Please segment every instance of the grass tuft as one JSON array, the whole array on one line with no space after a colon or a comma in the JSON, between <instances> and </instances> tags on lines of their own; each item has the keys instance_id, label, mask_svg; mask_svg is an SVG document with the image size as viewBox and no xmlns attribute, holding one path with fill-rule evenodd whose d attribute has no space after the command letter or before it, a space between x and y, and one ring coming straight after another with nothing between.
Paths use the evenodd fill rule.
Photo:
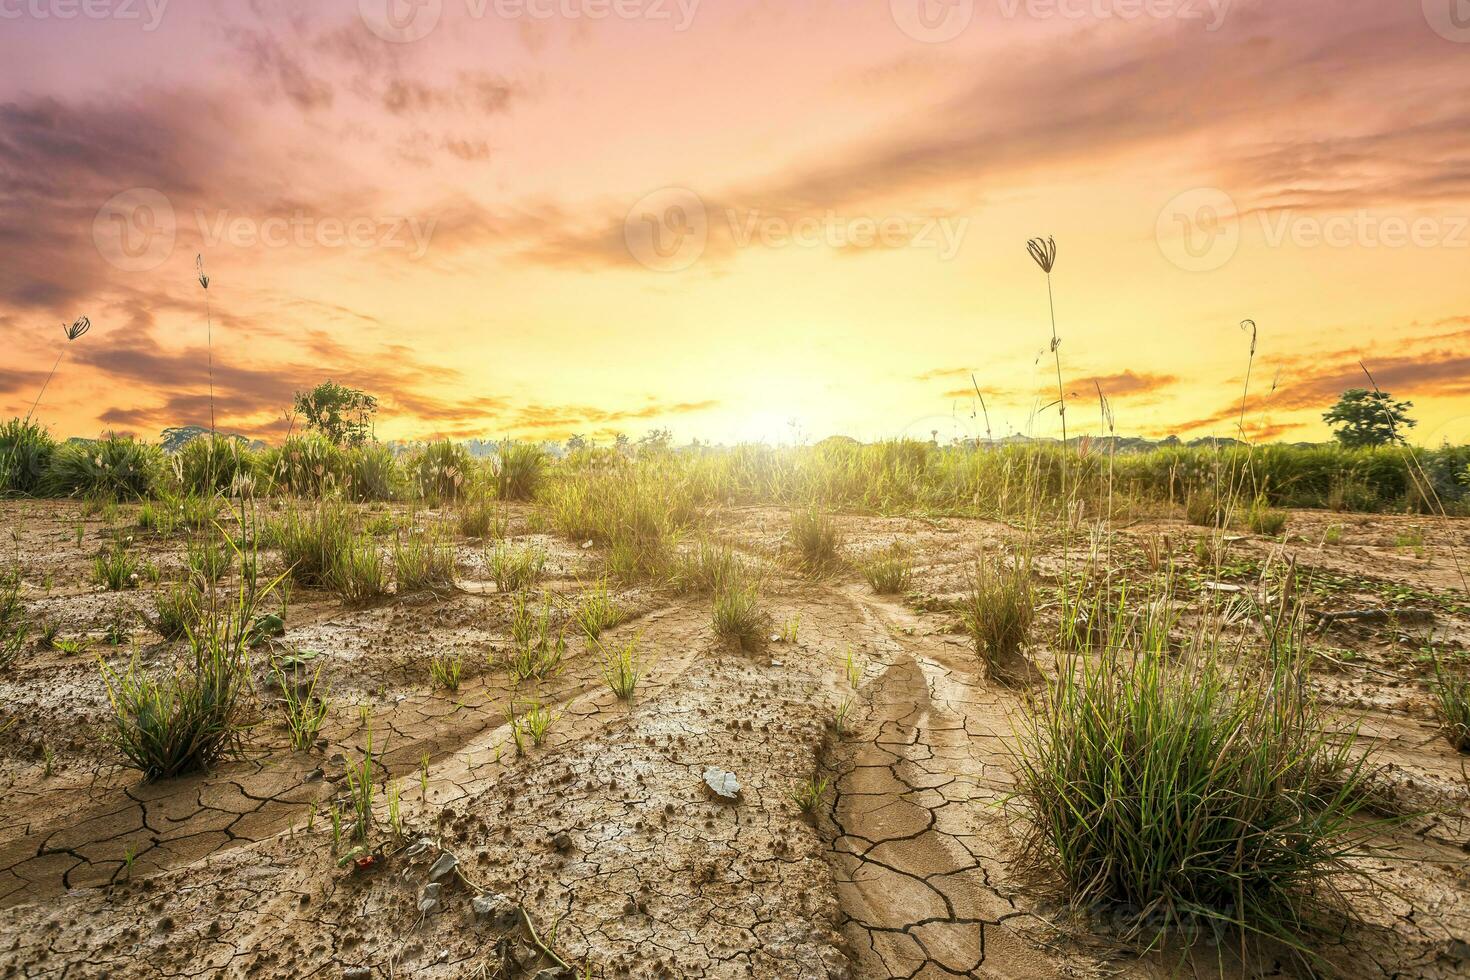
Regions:
<instances>
[{"instance_id":1,"label":"grass tuft","mask_svg":"<svg viewBox=\"0 0 1470 980\"><path fill-rule=\"evenodd\" d=\"M842 565L841 553L843 537L834 519L824 511L813 506L792 512L788 534L788 540L795 552L798 566L808 575L823 576L835 570Z\"/></svg>"},{"instance_id":2,"label":"grass tuft","mask_svg":"<svg viewBox=\"0 0 1470 980\"><path fill-rule=\"evenodd\" d=\"M1307 693L1301 661L1245 674L1227 670L1213 650L1191 651L1181 663L1159 652L1068 658L1054 683L1020 719L1017 798L1027 825L1027 857L1060 877L1077 906L1100 910L1124 924L1125 937L1150 947L1168 937L1191 939L1224 929L1285 943L1309 960L1310 952L1296 937L1308 924L1314 900L1338 896L1337 883L1374 828L1361 818L1372 774L1351 733L1335 732Z\"/></svg>"},{"instance_id":3,"label":"grass tuft","mask_svg":"<svg viewBox=\"0 0 1470 980\"><path fill-rule=\"evenodd\" d=\"M993 668L997 663L1018 653L1027 640L1034 617L1035 604L1028 563L1021 560L1008 563L998 559L982 558L977 564L970 581L969 593L964 597L961 611L964 627L974 641L977 653Z\"/></svg>"},{"instance_id":4,"label":"grass tuft","mask_svg":"<svg viewBox=\"0 0 1470 980\"><path fill-rule=\"evenodd\" d=\"M869 555L861 564L862 572L875 593L882 595L899 595L905 593L911 585L913 576L913 565L909 550L897 541L888 547Z\"/></svg>"}]
</instances>

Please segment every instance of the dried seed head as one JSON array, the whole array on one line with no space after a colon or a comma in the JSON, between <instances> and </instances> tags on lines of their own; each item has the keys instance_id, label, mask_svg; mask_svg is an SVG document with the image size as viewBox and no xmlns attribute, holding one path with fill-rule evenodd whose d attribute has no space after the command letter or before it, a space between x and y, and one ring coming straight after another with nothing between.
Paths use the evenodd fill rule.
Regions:
<instances>
[{"instance_id":1,"label":"dried seed head","mask_svg":"<svg viewBox=\"0 0 1470 980\"><path fill-rule=\"evenodd\" d=\"M210 280L205 272L202 254L196 254L196 262L197 278L202 288L207 290L209 286Z\"/></svg>"},{"instance_id":2,"label":"dried seed head","mask_svg":"<svg viewBox=\"0 0 1470 980\"><path fill-rule=\"evenodd\" d=\"M1027 244L1028 252L1045 273L1049 274L1054 267L1057 251L1056 243L1053 238L1049 237L1045 239L1037 238L1030 240Z\"/></svg>"},{"instance_id":3,"label":"dried seed head","mask_svg":"<svg viewBox=\"0 0 1470 980\"><path fill-rule=\"evenodd\" d=\"M89 318L85 316L81 316L69 326L63 324L63 329L68 341L73 341L79 338L89 330L91 325Z\"/></svg>"}]
</instances>

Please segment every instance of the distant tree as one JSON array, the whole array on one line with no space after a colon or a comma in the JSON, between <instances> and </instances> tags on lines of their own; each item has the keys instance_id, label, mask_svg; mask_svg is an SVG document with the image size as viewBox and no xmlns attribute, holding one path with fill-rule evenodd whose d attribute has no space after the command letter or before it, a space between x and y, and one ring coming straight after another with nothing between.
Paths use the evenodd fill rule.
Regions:
<instances>
[{"instance_id":1,"label":"distant tree","mask_svg":"<svg viewBox=\"0 0 1470 980\"><path fill-rule=\"evenodd\" d=\"M638 440L639 451L645 453L658 453L668 451L672 445L673 439L672 430L665 428L656 428L648 432Z\"/></svg>"},{"instance_id":2,"label":"distant tree","mask_svg":"<svg viewBox=\"0 0 1470 980\"><path fill-rule=\"evenodd\" d=\"M305 418L309 428L317 430L336 445L359 445L369 439L378 405L376 398L362 391L326 380L308 392L296 392L295 407Z\"/></svg>"},{"instance_id":3,"label":"distant tree","mask_svg":"<svg viewBox=\"0 0 1470 980\"><path fill-rule=\"evenodd\" d=\"M585 436L581 434L574 434L566 440L566 449L569 454L590 448L591 444Z\"/></svg>"},{"instance_id":4,"label":"distant tree","mask_svg":"<svg viewBox=\"0 0 1470 980\"><path fill-rule=\"evenodd\" d=\"M1345 447L1360 447L1386 445L1395 442L1404 442L1404 431L1415 426L1416 422L1407 415L1413 403L1406 401L1394 401L1389 393L1356 388L1345 391L1337 402L1323 417L1333 428L1336 439Z\"/></svg>"}]
</instances>

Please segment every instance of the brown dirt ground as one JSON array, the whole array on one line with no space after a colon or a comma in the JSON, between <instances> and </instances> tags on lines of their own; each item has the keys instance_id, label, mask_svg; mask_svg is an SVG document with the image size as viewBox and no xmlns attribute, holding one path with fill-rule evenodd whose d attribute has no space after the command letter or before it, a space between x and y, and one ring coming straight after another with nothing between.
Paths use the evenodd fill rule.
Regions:
<instances>
[{"instance_id":1,"label":"brown dirt ground","mask_svg":"<svg viewBox=\"0 0 1470 980\"><path fill-rule=\"evenodd\" d=\"M547 944L600 977L878 978L1167 976L1182 970L1171 953L1138 957L1063 909L1053 887L1023 872L1004 801L1012 783L1008 745L1025 693L987 679L950 606L975 555L1018 536L1005 524L953 518L841 517L849 556L903 540L916 554L915 590L905 598L877 596L852 570L815 581L780 570L785 511L750 507L711 515L715 535L771 566L764 599L773 627L799 621L797 639L742 653L712 636L708 600L637 587L616 592L630 618L609 636L638 639L647 674L630 704L609 694L590 644L572 638L563 673L519 689L487 655L508 645L509 599L488 586L479 543L458 539L459 589L349 609L325 593L293 589L284 648L317 651L335 704L319 750L292 753L277 712L267 704L240 757L207 774L144 785L99 734L110 710L97 663L165 665L179 652L144 626L157 585L105 593L92 583L91 558L120 534L168 574L184 565L182 541L137 533L130 508L90 516L80 503L0 501L5 542L24 574L28 615L90 645L78 656L32 645L1 681L0 785L0 977L490 977L505 958L521 957L528 977L551 961L532 957L524 923L473 916L472 897L494 892L523 907ZM1384 793L1423 814L1394 829L1362 866L1384 890L1352 898L1359 921L1312 943L1347 976L1470 976L1470 807L1465 758L1437 735L1425 686L1428 646L1464 658L1470 637L1470 603L1456 559L1470 554L1470 523L1411 518L1294 512L1284 540L1232 539L1222 574L1197 567L1191 551L1199 529L1161 518L1123 526L1109 565L1132 578L1157 574L1149 555L1174 554L1176 584L1196 599L1247 594L1292 556L1313 610L1428 607L1429 621L1332 624L1319 634L1321 694L1353 719L1385 765ZM338 868L325 819L311 809L343 795L343 762L358 759L368 732L401 793L407 840L368 870ZM545 589L571 599L600 575L600 553L535 532L530 510L514 508L509 537L549 549ZM1196 950L1181 968L1196 975L1289 975L1289 960L1255 957L1243 968L1228 945ZM559 713L546 744L519 754L508 735L512 705L533 696ZM430 656L462 651L467 679L454 695L430 687ZM447 850L460 860L435 909L417 907L431 862ZM801 816L789 793L812 776L830 778L831 791L813 819ZM738 804L716 802L701 780L709 766L731 770L744 786ZM119 612L134 618L134 647L105 647L102 632ZM1056 576L1062 557L1054 545L1036 560L1040 577ZM845 671L849 651L862 676L854 689ZM1039 636L1055 625L1056 609L1044 608ZM1044 671L1051 659L1040 646L1029 652Z\"/></svg>"}]
</instances>

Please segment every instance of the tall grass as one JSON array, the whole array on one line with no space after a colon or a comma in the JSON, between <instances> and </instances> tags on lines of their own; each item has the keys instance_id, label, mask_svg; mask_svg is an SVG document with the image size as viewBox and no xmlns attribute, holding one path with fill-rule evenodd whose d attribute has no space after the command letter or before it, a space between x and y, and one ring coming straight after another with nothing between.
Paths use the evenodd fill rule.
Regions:
<instances>
[{"instance_id":1,"label":"tall grass","mask_svg":"<svg viewBox=\"0 0 1470 980\"><path fill-rule=\"evenodd\" d=\"M906 592L912 583L913 573L912 557L908 549L901 542L895 542L889 546L865 557L861 563L863 574L875 592L881 595L897 595Z\"/></svg>"},{"instance_id":2,"label":"tall grass","mask_svg":"<svg viewBox=\"0 0 1470 980\"><path fill-rule=\"evenodd\" d=\"M695 524L699 513L697 494L686 474L662 456L657 463L636 464L625 461L609 469L571 470L547 485L537 500L543 514L554 529L574 540L591 542L608 547L608 571L622 581L665 581L672 575L676 542L681 531Z\"/></svg>"},{"instance_id":3,"label":"tall grass","mask_svg":"<svg viewBox=\"0 0 1470 980\"><path fill-rule=\"evenodd\" d=\"M22 595L22 579L18 569L7 569L0 572L0 671L9 668L17 659L29 634L29 625L26 615Z\"/></svg>"},{"instance_id":4,"label":"tall grass","mask_svg":"<svg viewBox=\"0 0 1470 980\"><path fill-rule=\"evenodd\" d=\"M1437 714L1445 737L1453 747L1462 752L1470 752L1470 673L1462 668L1458 670L1444 666L1436 654L1433 661L1434 673L1430 687Z\"/></svg>"},{"instance_id":5,"label":"tall grass","mask_svg":"<svg viewBox=\"0 0 1470 980\"><path fill-rule=\"evenodd\" d=\"M770 617L760 604L760 582L756 579L742 576L727 581L715 592L712 602L712 627L717 637L735 644L743 650L750 651L760 647L770 626Z\"/></svg>"},{"instance_id":6,"label":"tall grass","mask_svg":"<svg viewBox=\"0 0 1470 980\"><path fill-rule=\"evenodd\" d=\"M1019 558L1010 562L994 557L983 557L973 570L961 610L964 627L974 641L977 652L992 669L1017 654L1028 639L1035 612L1035 600L1028 561Z\"/></svg>"},{"instance_id":7,"label":"tall grass","mask_svg":"<svg viewBox=\"0 0 1470 980\"><path fill-rule=\"evenodd\" d=\"M1273 667L1228 669L1214 647L1200 643L1181 661L1156 650L1067 657L1057 678L1018 719L1017 798L1027 827L1027 856L1063 881L1076 905L1104 911L1123 924L1126 937L1150 946L1170 938L1197 939L1201 931L1233 930L1245 936L1279 940L1310 959L1310 950L1298 939L1316 904L1336 898L1338 884L1374 829L1362 816L1373 773L1350 733L1337 732L1306 690L1304 660L1288 658Z\"/></svg>"},{"instance_id":8,"label":"tall grass","mask_svg":"<svg viewBox=\"0 0 1470 980\"><path fill-rule=\"evenodd\" d=\"M330 589L349 603L365 603L386 594L389 586L388 571L373 539L359 530L356 513L351 506L339 500L328 500L313 506L289 508L278 518L266 524L264 536L268 543L280 550L291 580L304 586Z\"/></svg>"},{"instance_id":9,"label":"tall grass","mask_svg":"<svg viewBox=\"0 0 1470 980\"><path fill-rule=\"evenodd\" d=\"M843 537L832 516L814 506L794 511L791 516L788 534L788 541L795 553L796 561L801 570L809 575L820 576L830 573L842 564L841 552Z\"/></svg>"},{"instance_id":10,"label":"tall grass","mask_svg":"<svg viewBox=\"0 0 1470 980\"><path fill-rule=\"evenodd\" d=\"M190 649L187 661L171 672L156 675L144 669L136 659L120 673L102 661L101 671L113 711L107 737L128 763L150 781L209 769L236 746L245 726L251 688L246 637L254 606L244 589L237 603L211 606L202 621L186 631Z\"/></svg>"},{"instance_id":11,"label":"tall grass","mask_svg":"<svg viewBox=\"0 0 1470 980\"><path fill-rule=\"evenodd\" d=\"M213 435L204 435L188 441L178 452L173 462L181 486L185 493L210 495L221 492L230 492L242 477L253 479L257 475L258 461L254 453L238 439Z\"/></svg>"},{"instance_id":12,"label":"tall grass","mask_svg":"<svg viewBox=\"0 0 1470 980\"><path fill-rule=\"evenodd\" d=\"M506 440L502 443L494 463L494 476L497 496L502 500L531 500L543 478L547 461L546 454L539 445Z\"/></svg>"},{"instance_id":13,"label":"tall grass","mask_svg":"<svg viewBox=\"0 0 1470 980\"><path fill-rule=\"evenodd\" d=\"M475 474L474 461L464 446L446 440L425 446L410 456L407 462L408 475L412 485L422 499L430 502L453 501L471 491Z\"/></svg>"},{"instance_id":14,"label":"tall grass","mask_svg":"<svg viewBox=\"0 0 1470 980\"><path fill-rule=\"evenodd\" d=\"M124 436L110 435L100 440L64 443L53 453L41 484L44 493L51 496L79 496L116 499L134 499L148 495L158 484L163 471L162 453L158 448Z\"/></svg>"},{"instance_id":15,"label":"tall grass","mask_svg":"<svg viewBox=\"0 0 1470 980\"><path fill-rule=\"evenodd\" d=\"M453 587L455 579L455 553L453 543L448 540L444 532L432 526L424 530L401 534L396 538L393 551L394 576L399 594L430 590L446 590Z\"/></svg>"},{"instance_id":16,"label":"tall grass","mask_svg":"<svg viewBox=\"0 0 1470 980\"><path fill-rule=\"evenodd\" d=\"M44 427L33 421L14 418L0 425L0 496L32 496L41 492L44 477L57 446Z\"/></svg>"},{"instance_id":17,"label":"tall grass","mask_svg":"<svg viewBox=\"0 0 1470 980\"><path fill-rule=\"evenodd\" d=\"M533 605L526 590L521 590L513 598L511 626L512 646L506 656L505 665L516 683L533 679L539 680L553 676L560 671L566 648L565 632L554 621L550 598L543 599L539 612Z\"/></svg>"}]
</instances>

